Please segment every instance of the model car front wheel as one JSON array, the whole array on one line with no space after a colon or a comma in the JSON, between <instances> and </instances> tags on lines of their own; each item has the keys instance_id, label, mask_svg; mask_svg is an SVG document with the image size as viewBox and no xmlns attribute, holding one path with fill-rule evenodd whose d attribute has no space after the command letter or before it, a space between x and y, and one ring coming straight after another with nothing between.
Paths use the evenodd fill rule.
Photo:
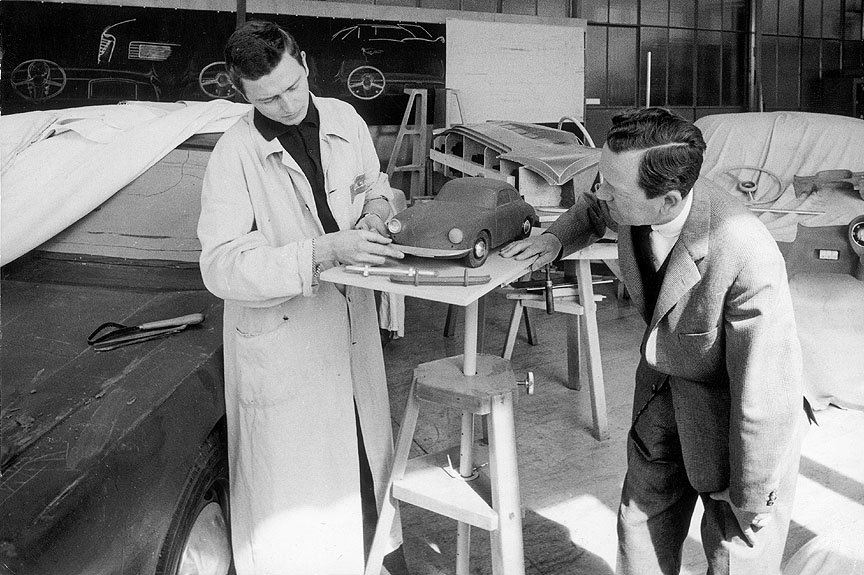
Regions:
<instances>
[{"instance_id":1,"label":"model car front wheel","mask_svg":"<svg viewBox=\"0 0 864 575\"><path fill-rule=\"evenodd\" d=\"M532 219L530 217L526 217L521 226L520 233L520 239L524 239L530 236L533 225Z\"/></svg>"},{"instance_id":2,"label":"model car front wheel","mask_svg":"<svg viewBox=\"0 0 864 575\"><path fill-rule=\"evenodd\" d=\"M482 266L487 259L490 248L490 236L488 232L484 230L482 230L474 241L470 252L466 255L465 260L467 266L471 268L476 268Z\"/></svg>"},{"instance_id":3,"label":"model car front wheel","mask_svg":"<svg viewBox=\"0 0 864 575\"><path fill-rule=\"evenodd\" d=\"M163 544L156 570L156 575L182 575L188 573L200 573L210 575L226 575L232 571L232 560L229 525L230 512L229 503L228 465L224 430L218 430L211 434L202 446L187 479L186 484Z\"/></svg>"}]
</instances>

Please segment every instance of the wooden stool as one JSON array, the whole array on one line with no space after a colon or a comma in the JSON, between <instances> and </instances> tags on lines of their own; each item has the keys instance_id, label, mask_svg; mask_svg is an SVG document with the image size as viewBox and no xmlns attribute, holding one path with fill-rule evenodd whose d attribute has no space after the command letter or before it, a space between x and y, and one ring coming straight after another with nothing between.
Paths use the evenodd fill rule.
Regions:
<instances>
[{"instance_id":1,"label":"wooden stool","mask_svg":"<svg viewBox=\"0 0 864 575\"><path fill-rule=\"evenodd\" d=\"M571 315L567 320L567 347L568 371L567 388L581 390L581 356L583 352L582 340L589 338L592 331L583 325L587 319L585 308L580 302L578 288L557 288L553 291L555 311ZM600 441L609 437L606 409L605 394L601 361L599 354L599 342L586 341L590 397L595 437ZM529 308L546 310L545 295L543 291L529 291L521 289L503 288L499 290L509 300L515 301L507 336L502 354L506 360L511 358L522 317ZM593 302L602 301L605 296L593 293ZM533 339L530 326L526 326L528 330L529 342Z\"/></svg>"},{"instance_id":2,"label":"wooden stool","mask_svg":"<svg viewBox=\"0 0 864 575\"><path fill-rule=\"evenodd\" d=\"M477 354L476 375L463 374L463 355L421 364L416 368L397 441L393 465L364 575L380 575L388 536L399 500L454 519L458 521L456 575L469 574L470 530L471 525L490 531L493 573L497 575L524 575L524 554L513 406L516 381L509 361L496 356ZM424 401L462 411L462 432L457 472L450 463L452 457L446 451L408 459L420 408ZM487 415L489 422L489 494L483 494L483 481L478 481L473 459L474 415Z\"/></svg>"}]
</instances>

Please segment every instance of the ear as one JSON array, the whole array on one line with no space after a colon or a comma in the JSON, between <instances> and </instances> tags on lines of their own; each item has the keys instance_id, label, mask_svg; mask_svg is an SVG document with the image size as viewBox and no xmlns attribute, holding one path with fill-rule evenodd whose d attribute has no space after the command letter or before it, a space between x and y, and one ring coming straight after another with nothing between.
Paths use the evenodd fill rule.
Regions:
<instances>
[{"instance_id":1,"label":"ear","mask_svg":"<svg viewBox=\"0 0 864 575\"><path fill-rule=\"evenodd\" d=\"M303 67L305 71L306 76L308 77L309 73L309 69L306 60L306 55L305 51L300 51L301 62Z\"/></svg>"},{"instance_id":2,"label":"ear","mask_svg":"<svg viewBox=\"0 0 864 575\"><path fill-rule=\"evenodd\" d=\"M683 198L681 192L678 190L672 190L667 192L663 197L663 205L661 209L662 213L673 217L678 214L679 209L683 202Z\"/></svg>"}]
</instances>

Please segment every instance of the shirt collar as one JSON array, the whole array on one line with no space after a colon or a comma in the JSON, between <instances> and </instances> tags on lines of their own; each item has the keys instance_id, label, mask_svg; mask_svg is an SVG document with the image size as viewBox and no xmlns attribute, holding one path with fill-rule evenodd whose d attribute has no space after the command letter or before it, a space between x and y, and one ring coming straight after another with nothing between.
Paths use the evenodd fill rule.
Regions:
<instances>
[{"instance_id":1,"label":"shirt collar","mask_svg":"<svg viewBox=\"0 0 864 575\"><path fill-rule=\"evenodd\" d=\"M659 235L669 238L676 237L680 235L691 209L693 194L692 189L684 199L684 204L680 213L671 221L661 224L656 224L651 226L652 230L658 232Z\"/></svg>"},{"instance_id":2,"label":"shirt collar","mask_svg":"<svg viewBox=\"0 0 864 575\"><path fill-rule=\"evenodd\" d=\"M256 109L254 109L253 116L253 123L255 127L264 139L270 142L277 138L288 131L294 126L282 124L263 115ZM309 100L309 104L306 115L299 125L308 125L312 126L317 130L320 125L320 116L310 93Z\"/></svg>"}]
</instances>

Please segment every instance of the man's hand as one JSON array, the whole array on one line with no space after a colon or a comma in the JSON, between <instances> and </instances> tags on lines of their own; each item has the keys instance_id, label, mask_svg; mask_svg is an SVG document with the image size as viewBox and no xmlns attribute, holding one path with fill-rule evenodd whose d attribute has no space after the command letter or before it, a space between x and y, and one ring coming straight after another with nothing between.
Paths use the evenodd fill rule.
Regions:
<instances>
[{"instance_id":1,"label":"man's hand","mask_svg":"<svg viewBox=\"0 0 864 575\"><path fill-rule=\"evenodd\" d=\"M737 507L732 503L728 488L722 491L709 494L710 498L717 501L724 501L728 503L734 514L743 533L748 544L753 547L753 535L768 524L772 519L772 514L768 513L752 513Z\"/></svg>"},{"instance_id":2,"label":"man's hand","mask_svg":"<svg viewBox=\"0 0 864 575\"><path fill-rule=\"evenodd\" d=\"M336 261L342 264L356 265L361 264L380 265L386 263L386 258L402 259L405 255L390 245L393 240L376 232L363 229L345 230L324 235L316 238L316 258L319 262Z\"/></svg>"},{"instance_id":3,"label":"man's hand","mask_svg":"<svg viewBox=\"0 0 864 575\"><path fill-rule=\"evenodd\" d=\"M372 231L377 233L388 238L388 234L385 223L379 215L373 212L369 212L360 217L353 229Z\"/></svg>"},{"instance_id":4,"label":"man's hand","mask_svg":"<svg viewBox=\"0 0 864 575\"><path fill-rule=\"evenodd\" d=\"M529 269L532 271L542 268L553 261L558 255L562 249L562 245L560 241L554 234L548 233L543 234L513 242L501 249L500 255L507 258L512 257L518 260L525 260L533 257L536 258Z\"/></svg>"}]
</instances>

